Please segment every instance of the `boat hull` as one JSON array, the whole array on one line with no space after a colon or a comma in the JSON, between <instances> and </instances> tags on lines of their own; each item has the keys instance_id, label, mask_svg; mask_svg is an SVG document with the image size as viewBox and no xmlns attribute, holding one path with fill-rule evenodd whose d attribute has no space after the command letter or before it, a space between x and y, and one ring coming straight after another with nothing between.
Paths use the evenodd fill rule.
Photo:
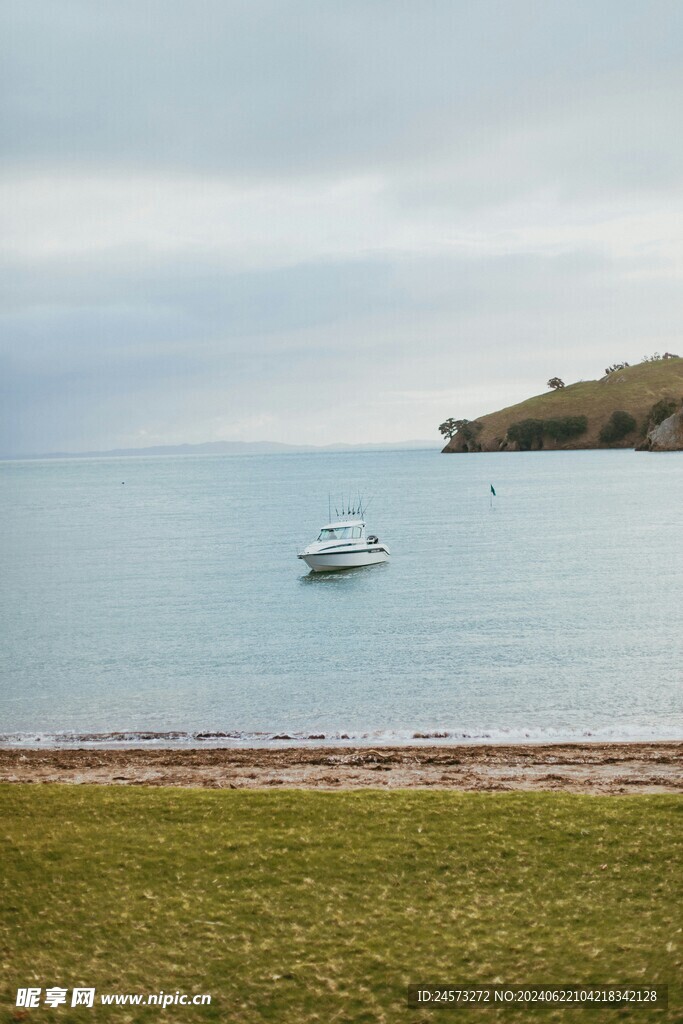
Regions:
<instances>
[{"instance_id":1,"label":"boat hull","mask_svg":"<svg viewBox=\"0 0 683 1024\"><path fill-rule=\"evenodd\" d=\"M387 561L389 557L388 549L380 546L375 546L371 549L355 551L327 553L319 552L303 553L298 556L315 572L331 572L371 565Z\"/></svg>"}]
</instances>

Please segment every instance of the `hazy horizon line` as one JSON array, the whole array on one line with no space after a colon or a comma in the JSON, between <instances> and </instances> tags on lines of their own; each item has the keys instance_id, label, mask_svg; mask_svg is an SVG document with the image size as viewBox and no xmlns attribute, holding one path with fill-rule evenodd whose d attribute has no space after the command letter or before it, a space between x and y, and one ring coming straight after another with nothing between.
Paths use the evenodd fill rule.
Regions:
<instances>
[{"instance_id":1,"label":"hazy horizon line","mask_svg":"<svg viewBox=\"0 0 683 1024\"><path fill-rule=\"evenodd\" d=\"M21 454L0 456L0 461L38 461L48 459L95 458L114 457L143 457L149 455L220 454L271 454L304 453L390 449L396 450L422 448L441 448L444 444L441 440L421 439L406 439L401 441L354 443L338 442L324 445L300 444L272 441L218 441L154 445L139 447L126 447L101 450L63 451Z\"/></svg>"}]
</instances>

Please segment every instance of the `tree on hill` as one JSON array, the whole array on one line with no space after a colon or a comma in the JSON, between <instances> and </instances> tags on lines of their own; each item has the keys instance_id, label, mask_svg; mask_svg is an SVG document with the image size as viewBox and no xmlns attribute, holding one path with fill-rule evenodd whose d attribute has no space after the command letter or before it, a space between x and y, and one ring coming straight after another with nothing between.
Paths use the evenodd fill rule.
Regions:
<instances>
[{"instance_id":1,"label":"tree on hill","mask_svg":"<svg viewBox=\"0 0 683 1024\"><path fill-rule=\"evenodd\" d=\"M630 364L625 361L623 362L613 364L605 369L605 375L607 376L616 371L621 370L627 368Z\"/></svg>"},{"instance_id":2,"label":"tree on hill","mask_svg":"<svg viewBox=\"0 0 683 1024\"><path fill-rule=\"evenodd\" d=\"M452 419L454 418L449 418L440 425L438 429L441 434L449 440L453 438L460 428L460 425L468 421Z\"/></svg>"},{"instance_id":3,"label":"tree on hill","mask_svg":"<svg viewBox=\"0 0 683 1024\"><path fill-rule=\"evenodd\" d=\"M677 359L682 358L678 355L670 352L665 352L663 355L658 352L654 352L651 356L644 355L641 362L646 363L656 362L673 359Z\"/></svg>"},{"instance_id":4,"label":"tree on hill","mask_svg":"<svg viewBox=\"0 0 683 1024\"><path fill-rule=\"evenodd\" d=\"M482 430L482 424L478 421L470 421L467 419L460 419L456 420L451 417L439 426L439 431L450 440L457 434L470 441Z\"/></svg>"},{"instance_id":5,"label":"tree on hill","mask_svg":"<svg viewBox=\"0 0 683 1024\"><path fill-rule=\"evenodd\" d=\"M557 376L552 378L547 381L547 387L554 390L560 389L565 387L565 383Z\"/></svg>"}]
</instances>

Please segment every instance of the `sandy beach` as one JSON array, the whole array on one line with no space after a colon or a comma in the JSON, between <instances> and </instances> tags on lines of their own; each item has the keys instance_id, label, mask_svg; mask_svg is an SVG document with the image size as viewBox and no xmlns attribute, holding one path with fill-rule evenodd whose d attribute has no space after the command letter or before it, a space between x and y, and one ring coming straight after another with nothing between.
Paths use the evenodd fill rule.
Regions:
<instances>
[{"instance_id":1,"label":"sandy beach","mask_svg":"<svg viewBox=\"0 0 683 1024\"><path fill-rule=\"evenodd\" d=\"M600 794L659 793L683 793L683 742L655 742L651 743L598 743L535 745L503 745L366 748L209 749L32 749L6 748L0 750L0 781L20 783L51 783L247 789L281 787L328 790L374 788L430 788L469 791L563 791Z\"/></svg>"}]
</instances>

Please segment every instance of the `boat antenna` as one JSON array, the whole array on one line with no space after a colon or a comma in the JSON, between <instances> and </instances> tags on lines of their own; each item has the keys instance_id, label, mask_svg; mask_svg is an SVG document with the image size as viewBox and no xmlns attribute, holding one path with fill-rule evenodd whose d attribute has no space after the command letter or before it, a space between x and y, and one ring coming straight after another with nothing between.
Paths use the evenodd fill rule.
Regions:
<instances>
[{"instance_id":1,"label":"boat antenna","mask_svg":"<svg viewBox=\"0 0 683 1024\"><path fill-rule=\"evenodd\" d=\"M328 524L331 520L331 497L329 491L328 494Z\"/></svg>"}]
</instances>

